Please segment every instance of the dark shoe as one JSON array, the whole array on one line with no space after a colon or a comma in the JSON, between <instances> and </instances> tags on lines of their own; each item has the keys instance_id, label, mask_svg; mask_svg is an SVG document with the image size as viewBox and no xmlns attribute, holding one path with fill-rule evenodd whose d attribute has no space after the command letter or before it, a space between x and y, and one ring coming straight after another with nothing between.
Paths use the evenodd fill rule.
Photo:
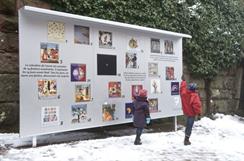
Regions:
<instances>
[{"instance_id":1,"label":"dark shoe","mask_svg":"<svg viewBox=\"0 0 244 161\"><path fill-rule=\"evenodd\" d=\"M135 145L141 145L142 143L142 142L138 140L139 141L135 141L134 144Z\"/></svg>"},{"instance_id":2,"label":"dark shoe","mask_svg":"<svg viewBox=\"0 0 244 161\"><path fill-rule=\"evenodd\" d=\"M135 142L134 140L134 145L141 145L142 143L140 138L136 137Z\"/></svg>"},{"instance_id":3,"label":"dark shoe","mask_svg":"<svg viewBox=\"0 0 244 161\"><path fill-rule=\"evenodd\" d=\"M184 145L191 145L191 142L188 140L184 140Z\"/></svg>"},{"instance_id":4,"label":"dark shoe","mask_svg":"<svg viewBox=\"0 0 244 161\"><path fill-rule=\"evenodd\" d=\"M184 145L191 145L191 142L189 141L189 137L185 137L184 141Z\"/></svg>"}]
</instances>

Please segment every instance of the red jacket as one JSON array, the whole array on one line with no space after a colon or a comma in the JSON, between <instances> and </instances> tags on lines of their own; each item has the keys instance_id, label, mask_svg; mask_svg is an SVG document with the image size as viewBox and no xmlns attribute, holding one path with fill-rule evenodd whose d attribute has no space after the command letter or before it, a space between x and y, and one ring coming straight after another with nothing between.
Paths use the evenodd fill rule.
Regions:
<instances>
[{"instance_id":1,"label":"red jacket","mask_svg":"<svg viewBox=\"0 0 244 161\"><path fill-rule=\"evenodd\" d=\"M201 103L199 95L194 91L189 91L187 88L187 86L186 81L182 81L180 87L180 93L182 105L182 108L184 115L189 116L195 116L200 114L201 112Z\"/></svg>"}]
</instances>

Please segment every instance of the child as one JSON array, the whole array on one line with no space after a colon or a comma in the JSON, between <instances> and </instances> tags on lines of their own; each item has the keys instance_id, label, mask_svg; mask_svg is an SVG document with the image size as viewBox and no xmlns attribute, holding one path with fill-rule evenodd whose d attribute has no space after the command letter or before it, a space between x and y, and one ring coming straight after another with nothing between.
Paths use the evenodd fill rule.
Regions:
<instances>
[{"instance_id":1,"label":"child","mask_svg":"<svg viewBox=\"0 0 244 161\"><path fill-rule=\"evenodd\" d=\"M148 122L149 125L150 121L147 122L146 119L146 118L150 118L149 109L149 104L147 100L147 90L143 89L140 89L139 92L138 96L136 96L134 101L133 102L134 106L133 115L134 115L133 119L133 123L136 128L136 137L134 143L136 145L142 145L140 137L144 128Z\"/></svg>"},{"instance_id":2,"label":"child","mask_svg":"<svg viewBox=\"0 0 244 161\"><path fill-rule=\"evenodd\" d=\"M180 88L180 94L182 103L182 107L184 115L187 117L185 133L184 145L190 145L191 143L189 140L192 131L193 123L194 125L195 116L200 115L201 113L201 105L200 98L197 92L195 91L197 86L195 83L190 83L187 90L187 84L183 77Z\"/></svg>"}]
</instances>

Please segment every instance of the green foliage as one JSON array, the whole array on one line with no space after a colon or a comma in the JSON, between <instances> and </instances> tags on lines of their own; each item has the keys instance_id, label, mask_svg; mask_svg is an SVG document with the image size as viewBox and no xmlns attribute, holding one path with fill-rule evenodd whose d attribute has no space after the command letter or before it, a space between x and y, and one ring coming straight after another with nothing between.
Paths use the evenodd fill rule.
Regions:
<instances>
[{"instance_id":1,"label":"green foliage","mask_svg":"<svg viewBox=\"0 0 244 161\"><path fill-rule=\"evenodd\" d=\"M217 0L213 1L205 0L179 0L175 1L161 0L141 0L137 1L133 0L58 0L44 0L53 6L55 10L110 20L139 25L143 26L184 33L192 35L192 39L184 40L184 60L188 65L191 72L195 75L205 79L212 79L219 71L237 64L240 60L243 52L244 14L244 3L240 0Z\"/></svg>"}]
</instances>

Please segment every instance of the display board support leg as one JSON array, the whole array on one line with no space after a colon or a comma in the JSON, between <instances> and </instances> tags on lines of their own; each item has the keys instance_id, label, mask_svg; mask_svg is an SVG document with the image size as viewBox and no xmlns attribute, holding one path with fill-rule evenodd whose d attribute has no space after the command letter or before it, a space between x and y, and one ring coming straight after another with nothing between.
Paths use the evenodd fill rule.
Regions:
<instances>
[{"instance_id":1,"label":"display board support leg","mask_svg":"<svg viewBox=\"0 0 244 161\"><path fill-rule=\"evenodd\" d=\"M177 131L177 116L175 116L174 119L174 130Z\"/></svg>"},{"instance_id":2,"label":"display board support leg","mask_svg":"<svg viewBox=\"0 0 244 161\"><path fill-rule=\"evenodd\" d=\"M32 147L36 147L37 145L37 136L33 136L32 139Z\"/></svg>"}]
</instances>

